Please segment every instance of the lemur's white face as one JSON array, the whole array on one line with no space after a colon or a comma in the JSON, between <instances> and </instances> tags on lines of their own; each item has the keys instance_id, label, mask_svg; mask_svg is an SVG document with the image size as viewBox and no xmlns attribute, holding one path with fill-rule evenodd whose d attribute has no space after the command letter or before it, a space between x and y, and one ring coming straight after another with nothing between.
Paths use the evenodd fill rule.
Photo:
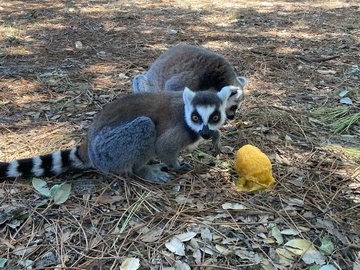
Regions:
<instances>
[{"instance_id":1,"label":"lemur's white face","mask_svg":"<svg viewBox=\"0 0 360 270\"><path fill-rule=\"evenodd\" d=\"M232 86L232 91L226 103L226 115L229 120L234 119L236 112L244 99L244 92L242 88Z\"/></svg>"},{"instance_id":2,"label":"lemur's white face","mask_svg":"<svg viewBox=\"0 0 360 270\"><path fill-rule=\"evenodd\" d=\"M222 116L220 111L214 106L197 106L192 108L189 112L189 119L187 119L187 122L191 129L192 129L201 135L205 139L210 139L210 130L218 130L223 123L222 119L225 119L225 116Z\"/></svg>"},{"instance_id":3,"label":"lemur's white face","mask_svg":"<svg viewBox=\"0 0 360 270\"><path fill-rule=\"evenodd\" d=\"M234 119L236 112L239 108L241 104L244 99L244 92L243 88L248 84L248 80L246 78L242 77L237 77L236 80L236 86L229 86L231 90L231 92L230 96L227 101L226 108L226 112L227 118L231 120Z\"/></svg>"},{"instance_id":4,"label":"lemur's white face","mask_svg":"<svg viewBox=\"0 0 360 270\"><path fill-rule=\"evenodd\" d=\"M196 132L205 139L210 139L210 131L218 130L222 126L226 119L225 108L226 104L226 100L230 94L230 90L228 89L223 90L216 94L208 92L209 95L217 95L212 97L215 99L214 104L194 104L193 101L196 93L185 87L184 94L185 114L185 118L186 122L190 128Z\"/></svg>"}]
</instances>

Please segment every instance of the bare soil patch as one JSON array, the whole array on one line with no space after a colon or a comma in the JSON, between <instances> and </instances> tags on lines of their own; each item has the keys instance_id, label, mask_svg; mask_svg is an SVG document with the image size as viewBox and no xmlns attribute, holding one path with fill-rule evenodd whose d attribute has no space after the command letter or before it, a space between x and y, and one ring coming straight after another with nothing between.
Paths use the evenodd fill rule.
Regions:
<instances>
[{"instance_id":1,"label":"bare soil patch","mask_svg":"<svg viewBox=\"0 0 360 270\"><path fill-rule=\"evenodd\" d=\"M229 150L215 158L207 155L210 143L204 143L198 151L182 153L182 157L196 167L195 171L179 176L169 184L159 185L119 176L107 177L95 172L71 173L45 180L52 184L68 181L73 187L71 197L63 205L41 204L42 198L33 188L29 179L8 180L0 182L0 259L6 260L5 269L24 269L27 264L34 269L54 269L56 265L63 269L119 269L127 258L139 259L140 269L307 269L320 261L309 262L299 255L285 259L278 254L291 239L302 239L312 243L315 250L320 251L324 237L329 237L334 248L320 259L338 269L359 269L360 259L360 143L360 125L358 120L342 133L334 133L334 128L313 113L318 108L348 107L347 115L358 113L360 105L360 6L358 2L341 0L331 3L320 1L191 1L126 1L81 0L75 1L31 1L3 1L0 6L0 160L5 161L46 153L74 146L83 138L94 114L117 96L131 93L131 80L136 74L143 73L164 50L180 43L199 45L219 53L232 62L239 74L248 78L247 97L237 118L229 124L238 130L223 129L223 144ZM277 184L270 190L253 194L236 192L233 181L237 177L232 167L238 148L247 143L257 146L271 158ZM177 254L168 247L174 236L184 233L196 233L184 243L184 254ZM345 90L352 104L342 104L339 94Z\"/></svg>"}]
</instances>

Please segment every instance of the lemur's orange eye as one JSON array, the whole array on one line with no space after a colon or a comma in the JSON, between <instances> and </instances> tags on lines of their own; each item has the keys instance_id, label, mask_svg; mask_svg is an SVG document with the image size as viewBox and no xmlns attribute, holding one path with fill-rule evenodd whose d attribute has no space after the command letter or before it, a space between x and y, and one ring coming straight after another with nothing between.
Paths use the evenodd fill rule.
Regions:
<instances>
[{"instance_id":1,"label":"lemur's orange eye","mask_svg":"<svg viewBox=\"0 0 360 270\"><path fill-rule=\"evenodd\" d=\"M218 120L220 119L219 115L214 115L212 119L214 122L220 121Z\"/></svg>"},{"instance_id":2,"label":"lemur's orange eye","mask_svg":"<svg viewBox=\"0 0 360 270\"><path fill-rule=\"evenodd\" d=\"M192 119L194 122L198 122L199 121L199 117L196 115L192 115Z\"/></svg>"}]
</instances>

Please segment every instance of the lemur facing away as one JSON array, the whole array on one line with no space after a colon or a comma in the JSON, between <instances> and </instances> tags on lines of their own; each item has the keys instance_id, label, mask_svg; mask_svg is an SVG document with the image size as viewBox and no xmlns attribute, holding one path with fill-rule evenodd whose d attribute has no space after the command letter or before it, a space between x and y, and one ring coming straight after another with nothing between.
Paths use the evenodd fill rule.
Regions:
<instances>
[{"instance_id":1,"label":"lemur facing away","mask_svg":"<svg viewBox=\"0 0 360 270\"><path fill-rule=\"evenodd\" d=\"M166 182L171 179L171 174L161 170L164 165L158 164L148 165L149 161L157 157L166 165L172 168L180 170L188 170L192 168L188 163L180 164L178 160L179 151L197 143L201 137L208 139L211 135L220 136L219 129L226 120L225 107L226 102L231 92L231 87L225 87L217 93L207 91L203 92L194 92L187 88L182 92L165 92L130 94L122 97L108 104L104 108L95 118L88 132L87 139L79 145L69 150L65 150L46 155L25 159L15 160L8 163L0 161L0 178L10 178L22 176L35 176L56 175L71 169L81 169L94 168L104 173L127 174L132 174L144 179L156 182Z\"/></svg>"},{"instance_id":2,"label":"lemur facing away","mask_svg":"<svg viewBox=\"0 0 360 270\"><path fill-rule=\"evenodd\" d=\"M226 105L226 113L228 119L233 119L236 111L244 97L243 87L249 82L246 78L237 76L231 64L221 55L203 48L190 45L178 45L171 48L158 57L145 75L138 75L134 77L132 85L135 93L142 92L173 91L183 91L186 86L194 91L201 91L206 90L219 91L226 86L234 86Z\"/></svg>"}]
</instances>

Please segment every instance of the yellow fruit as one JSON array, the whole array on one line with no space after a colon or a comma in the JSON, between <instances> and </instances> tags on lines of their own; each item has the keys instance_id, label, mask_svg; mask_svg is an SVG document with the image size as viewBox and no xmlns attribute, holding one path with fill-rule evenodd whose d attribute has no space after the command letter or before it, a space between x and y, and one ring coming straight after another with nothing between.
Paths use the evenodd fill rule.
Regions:
<instances>
[{"instance_id":1,"label":"yellow fruit","mask_svg":"<svg viewBox=\"0 0 360 270\"><path fill-rule=\"evenodd\" d=\"M239 173L239 178L235 182L236 188L241 191L254 191L272 186L276 182L272 175L272 165L268 157L258 148L254 146L250 145L245 145L238 150L235 165L235 170Z\"/></svg>"}]
</instances>

